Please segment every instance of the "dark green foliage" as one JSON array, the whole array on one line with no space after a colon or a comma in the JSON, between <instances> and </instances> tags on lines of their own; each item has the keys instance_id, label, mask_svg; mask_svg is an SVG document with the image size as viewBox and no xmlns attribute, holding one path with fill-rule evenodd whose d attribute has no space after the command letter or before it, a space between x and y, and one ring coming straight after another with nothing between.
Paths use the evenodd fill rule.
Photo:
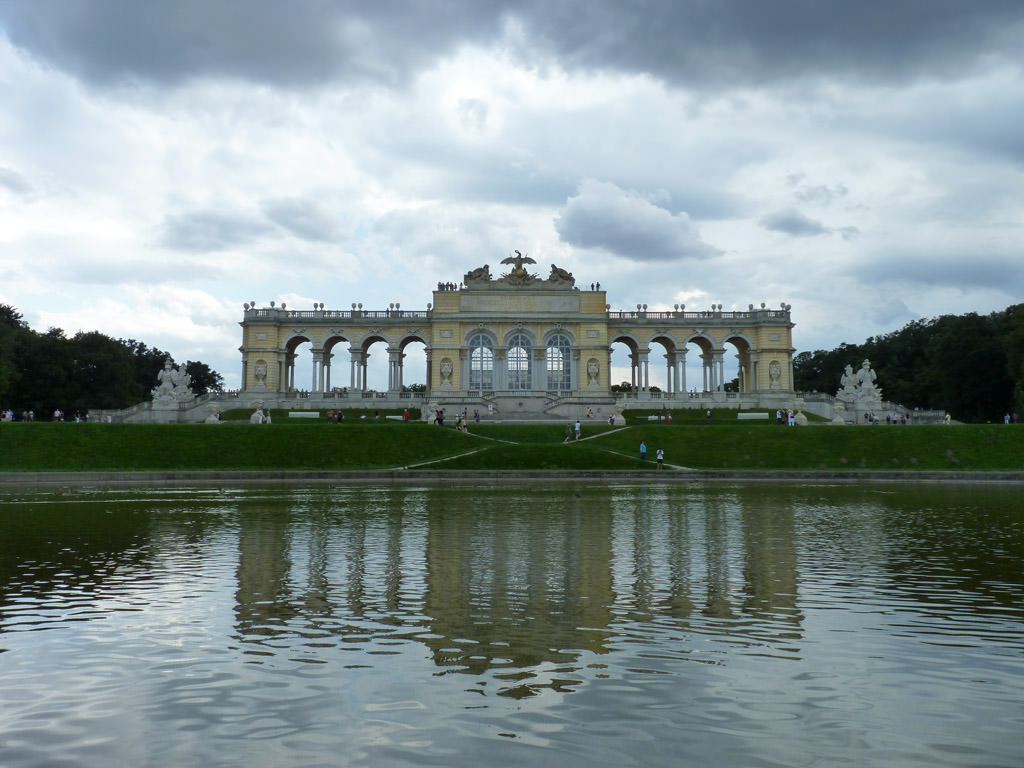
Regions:
<instances>
[{"instance_id":1,"label":"dark green foliage","mask_svg":"<svg viewBox=\"0 0 1024 768\"><path fill-rule=\"evenodd\" d=\"M800 352L794 359L795 384L798 391L817 391L832 394L837 391L844 366L848 364L857 369L863 359L870 359L886 400L914 408L947 410L958 420L973 422L1001 422L1005 413L1024 410L1024 305L1014 305L1003 311L984 316L973 313L915 321L896 332L868 339L861 345L843 344L830 351Z\"/></svg>"},{"instance_id":2,"label":"dark green foliage","mask_svg":"<svg viewBox=\"0 0 1024 768\"><path fill-rule=\"evenodd\" d=\"M200 395L212 392L217 392L223 390L223 377L204 363L197 361L186 361L185 370L191 377L191 389L195 394Z\"/></svg>"},{"instance_id":3,"label":"dark green foliage","mask_svg":"<svg viewBox=\"0 0 1024 768\"><path fill-rule=\"evenodd\" d=\"M61 329L51 328L45 334L31 330L14 307L0 304L0 406L13 408L18 416L24 411L33 411L37 419L48 419L58 407L69 417L78 412L84 413L91 409L107 409L127 407L148 399L166 359L170 357L167 353L134 340L116 340L98 332L81 332L69 339ZM193 376L193 390L199 394L222 386L222 378L205 364L191 361L185 367Z\"/></svg>"}]
</instances>

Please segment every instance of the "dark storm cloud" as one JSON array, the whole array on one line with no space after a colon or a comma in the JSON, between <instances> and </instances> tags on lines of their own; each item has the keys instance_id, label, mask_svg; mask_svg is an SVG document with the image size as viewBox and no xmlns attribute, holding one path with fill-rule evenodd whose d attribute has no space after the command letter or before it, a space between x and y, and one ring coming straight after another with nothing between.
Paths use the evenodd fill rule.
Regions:
<instances>
[{"instance_id":1,"label":"dark storm cloud","mask_svg":"<svg viewBox=\"0 0 1024 768\"><path fill-rule=\"evenodd\" d=\"M467 42L486 44L514 29L508 41L514 54L533 67L553 56L562 66L650 73L669 82L691 86L742 84L841 74L868 80L906 79L921 76L958 77L991 55L1021 61L1023 5L1005 0L905 0L899 3L854 2L664 0L639 4L610 0L514 0L502 3L455 0L439 3L308 0L300 3L187 0L172 3L131 0L9 0L0 12L0 23L16 46L91 81L108 82L132 79L174 83L198 76L223 76L285 84L321 83L336 79L365 78L394 84Z\"/></svg>"},{"instance_id":2,"label":"dark storm cloud","mask_svg":"<svg viewBox=\"0 0 1024 768\"><path fill-rule=\"evenodd\" d=\"M32 187L26 179L20 173L8 168L0 167L0 188L4 188L17 195L29 195L32 191Z\"/></svg>"},{"instance_id":3,"label":"dark storm cloud","mask_svg":"<svg viewBox=\"0 0 1024 768\"><path fill-rule=\"evenodd\" d=\"M160 241L162 246L175 250L191 252L208 252L224 250L248 244L272 231L270 225L263 221L249 216L220 211L200 210L169 217L165 222Z\"/></svg>"},{"instance_id":4,"label":"dark storm cloud","mask_svg":"<svg viewBox=\"0 0 1024 768\"><path fill-rule=\"evenodd\" d=\"M249 2L245 0L180 0L173 2L142 2L135 0L10 0L0 12L0 24L15 45L89 81L105 83L136 79L161 83L175 83L195 77L216 76L294 85L353 78L397 82L424 62L434 59L468 36L478 40L498 30L497 13L486 4L471 2L421 3L306 0L299 2Z\"/></svg>"},{"instance_id":5,"label":"dark storm cloud","mask_svg":"<svg viewBox=\"0 0 1024 768\"><path fill-rule=\"evenodd\" d=\"M578 194L567 201L562 213L555 221L555 227L562 241L579 248L598 249L629 260L641 262L658 262L709 258L721 254L719 250L702 241L698 232L686 213L674 214L635 193L622 190L610 183L588 181L581 185Z\"/></svg>"},{"instance_id":6,"label":"dark storm cloud","mask_svg":"<svg viewBox=\"0 0 1024 768\"><path fill-rule=\"evenodd\" d=\"M1024 264L1017 253L993 253L980 246L975 250L919 251L895 249L888 253L876 256L849 270L858 280L867 285L882 285L891 283L958 288L992 288L1017 296L1024 292Z\"/></svg>"},{"instance_id":7,"label":"dark storm cloud","mask_svg":"<svg viewBox=\"0 0 1024 768\"><path fill-rule=\"evenodd\" d=\"M335 242L339 234L336 221L314 201L289 198L264 201L261 207L265 215L276 224L301 239L314 242Z\"/></svg>"},{"instance_id":8,"label":"dark storm cloud","mask_svg":"<svg viewBox=\"0 0 1024 768\"><path fill-rule=\"evenodd\" d=\"M789 209L768 214L760 219L759 224L762 228L798 237L805 237L829 234L831 230L818 221L810 218L794 209Z\"/></svg>"},{"instance_id":9,"label":"dark storm cloud","mask_svg":"<svg viewBox=\"0 0 1024 768\"><path fill-rule=\"evenodd\" d=\"M898 3L737 0L718 2L711 0L671 1L638 5L611 0L601 3L585 0L553 3L536 0L528 19L529 32L540 34L539 44L553 51L564 65L649 72L670 82L692 86L755 83L786 79L838 75L866 81L911 79L921 76L957 78L994 55L1019 62L1024 61L1020 41L1024 26L1024 5L1002 0L904 0Z\"/></svg>"},{"instance_id":10,"label":"dark storm cloud","mask_svg":"<svg viewBox=\"0 0 1024 768\"><path fill-rule=\"evenodd\" d=\"M827 204L847 196L848 190L846 186L840 183L832 187L824 185L806 186L801 186L794 190L794 196L802 202L809 202L821 204Z\"/></svg>"}]
</instances>

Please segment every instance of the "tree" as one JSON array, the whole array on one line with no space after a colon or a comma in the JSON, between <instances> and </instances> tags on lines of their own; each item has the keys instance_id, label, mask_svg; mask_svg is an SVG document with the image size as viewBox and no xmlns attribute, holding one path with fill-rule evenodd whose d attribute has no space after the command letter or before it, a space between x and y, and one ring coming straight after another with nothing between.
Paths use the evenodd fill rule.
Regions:
<instances>
[{"instance_id":1,"label":"tree","mask_svg":"<svg viewBox=\"0 0 1024 768\"><path fill-rule=\"evenodd\" d=\"M70 378L74 386L67 405L73 411L87 411L91 408L119 408L137 402L133 360L130 351L122 342L98 332L80 333L69 341L65 355L69 357Z\"/></svg>"},{"instance_id":2,"label":"tree","mask_svg":"<svg viewBox=\"0 0 1024 768\"><path fill-rule=\"evenodd\" d=\"M16 348L20 337L27 332L27 325L22 318L22 314L12 306L5 304L0 304L0 402L6 402L8 394L19 378L16 363Z\"/></svg>"},{"instance_id":3,"label":"tree","mask_svg":"<svg viewBox=\"0 0 1024 768\"><path fill-rule=\"evenodd\" d=\"M150 348L145 343L130 339L121 341L131 352L133 360L135 391L134 403L148 399L152 390L156 386L159 372L163 369L164 364L167 359L173 359L170 354L157 348Z\"/></svg>"},{"instance_id":4,"label":"tree","mask_svg":"<svg viewBox=\"0 0 1024 768\"><path fill-rule=\"evenodd\" d=\"M43 334L33 331L14 307L0 303L0 397L5 405L21 410L32 410L42 419L58 408L69 413L97 408L124 408L146 400L157 382L157 375L171 355L134 340L114 339L98 332L79 332L70 340L60 328L52 328ZM223 378L204 363L190 361L185 365L193 380L193 390L199 393L222 389Z\"/></svg>"},{"instance_id":5,"label":"tree","mask_svg":"<svg viewBox=\"0 0 1024 768\"><path fill-rule=\"evenodd\" d=\"M1013 411L1017 413L1024 412L1024 304L1019 304L1007 308L999 319L1007 360L1007 373L1010 380L1014 382L1011 404Z\"/></svg>"},{"instance_id":6,"label":"tree","mask_svg":"<svg viewBox=\"0 0 1024 768\"><path fill-rule=\"evenodd\" d=\"M914 321L897 331L878 337L870 337L861 345L842 344L832 351L801 352L794 357L795 387L800 390L816 390L831 393L837 391L843 367L848 364L857 369L864 358L870 360L886 400L907 406L949 411L958 419L968 421L998 421L1009 409L1024 406L1024 305L1018 305L985 317L972 313Z\"/></svg>"},{"instance_id":7,"label":"tree","mask_svg":"<svg viewBox=\"0 0 1024 768\"><path fill-rule=\"evenodd\" d=\"M197 361L187 361L185 365L185 372L191 376L191 390L197 395L202 395L211 392L217 392L223 390L223 377L204 363Z\"/></svg>"}]
</instances>

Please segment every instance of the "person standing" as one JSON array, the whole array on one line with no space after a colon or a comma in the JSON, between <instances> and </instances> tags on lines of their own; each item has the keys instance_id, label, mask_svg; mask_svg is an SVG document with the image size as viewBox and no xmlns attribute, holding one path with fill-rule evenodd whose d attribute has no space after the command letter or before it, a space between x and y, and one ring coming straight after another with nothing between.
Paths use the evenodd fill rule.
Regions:
<instances>
[{"instance_id":1,"label":"person standing","mask_svg":"<svg viewBox=\"0 0 1024 768\"><path fill-rule=\"evenodd\" d=\"M640 456L641 460L646 460L647 448L645 442L642 440L640 444Z\"/></svg>"},{"instance_id":2,"label":"person standing","mask_svg":"<svg viewBox=\"0 0 1024 768\"><path fill-rule=\"evenodd\" d=\"M663 449L659 448L656 452L657 467L658 471L663 469L664 453Z\"/></svg>"}]
</instances>

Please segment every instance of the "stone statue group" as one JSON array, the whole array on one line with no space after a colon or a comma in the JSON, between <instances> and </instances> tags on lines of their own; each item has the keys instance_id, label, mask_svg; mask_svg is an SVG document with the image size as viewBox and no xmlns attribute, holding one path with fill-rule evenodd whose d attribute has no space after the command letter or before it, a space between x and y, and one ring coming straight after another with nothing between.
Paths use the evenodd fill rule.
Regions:
<instances>
[{"instance_id":1,"label":"stone statue group","mask_svg":"<svg viewBox=\"0 0 1024 768\"><path fill-rule=\"evenodd\" d=\"M880 407L882 400L882 392L876 383L876 373L871 369L869 360L865 359L858 370L854 371L851 365L847 364L840 380L841 388L835 397L844 403L848 409L852 409L855 413L872 411Z\"/></svg>"},{"instance_id":2,"label":"stone statue group","mask_svg":"<svg viewBox=\"0 0 1024 768\"><path fill-rule=\"evenodd\" d=\"M163 368L157 375L158 384L152 391L154 406L172 405L193 400L195 396L190 387L192 382L190 374L180 368L172 366L171 360L167 358Z\"/></svg>"}]
</instances>

